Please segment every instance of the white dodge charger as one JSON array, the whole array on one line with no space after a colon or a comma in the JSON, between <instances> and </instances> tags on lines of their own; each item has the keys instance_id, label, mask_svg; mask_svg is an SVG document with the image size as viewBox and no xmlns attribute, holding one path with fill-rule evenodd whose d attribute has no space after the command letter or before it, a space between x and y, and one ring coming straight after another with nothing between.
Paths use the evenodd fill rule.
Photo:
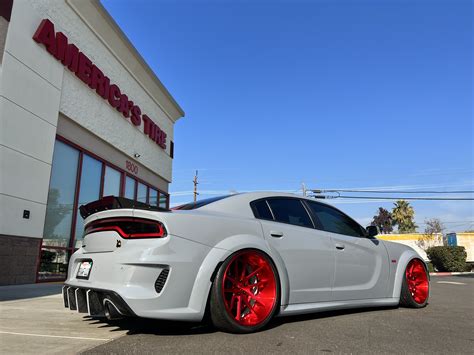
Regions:
<instances>
[{"instance_id":1,"label":"white dodge charger","mask_svg":"<svg viewBox=\"0 0 474 355\"><path fill-rule=\"evenodd\" d=\"M85 219L84 245L72 255L63 292L65 306L82 313L111 318L134 316L169 320L200 321L208 313L214 325L221 330L238 333L253 332L265 326L273 317L347 308L401 305L418 308L426 306L429 295L429 276L425 263L411 247L376 239L377 229L373 227L364 228L352 219L334 207L311 199L289 194L260 192L239 194L203 200L180 206L172 210L158 209L120 198L108 197L81 207L81 214Z\"/></svg>"}]
</instances>

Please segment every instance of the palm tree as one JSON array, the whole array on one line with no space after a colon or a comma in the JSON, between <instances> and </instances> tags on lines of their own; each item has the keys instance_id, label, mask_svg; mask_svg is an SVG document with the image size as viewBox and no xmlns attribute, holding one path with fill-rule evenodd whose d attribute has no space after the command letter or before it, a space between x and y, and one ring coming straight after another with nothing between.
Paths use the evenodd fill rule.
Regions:
<instances>
[{"instance_id":1,"label":"palm tree","mask_svg":"<svg viewBox=\"0 0 474 355\"><path fill-rule=\"evenodd\" d=\"M398 233L411 233L416 231L417 226L414 221L414 210L412 206L408 202L404 200L399 200L394 203L394 207L392 213L393 224L398 226Z\"/></svg>"}]
</instances>

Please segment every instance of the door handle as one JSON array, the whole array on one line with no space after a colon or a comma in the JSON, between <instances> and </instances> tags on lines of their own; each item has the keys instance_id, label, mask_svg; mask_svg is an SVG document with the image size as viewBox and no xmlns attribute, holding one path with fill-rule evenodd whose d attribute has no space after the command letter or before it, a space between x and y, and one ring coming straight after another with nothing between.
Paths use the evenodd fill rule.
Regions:
<instances>
[{"instance_id":1,"label":"door handle","mask_svg":"<svg viewBox=\"0 0 474 355\"><path fill-rule=\"evenodd\" d=\"M283 237L284 233L283 235L283 232L275 231L270 231L270 234L272 237L279 238Z\"/></svg>"},{"instance_id":2,"label":"door handle","mask_svg":"<svg viewBox=\"0 0 474 355\"><path fill-rule=\"evenodd\" d=\"M336 243L335 245L336 249L340 250L344 250L345 249L345 245L344 244Z\"/></svg>"}]
</instances>

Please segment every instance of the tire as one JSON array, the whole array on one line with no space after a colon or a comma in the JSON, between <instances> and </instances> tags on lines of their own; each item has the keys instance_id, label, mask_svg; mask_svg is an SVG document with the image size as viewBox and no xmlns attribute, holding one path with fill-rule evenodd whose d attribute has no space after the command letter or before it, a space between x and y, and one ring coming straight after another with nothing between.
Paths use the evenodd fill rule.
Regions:
<instances>
[{"instance_id":1,"label":"tire","mask_svg":"<svg viewBox=\"0 0 474 355\"><path fill-rule=\"evenodd\" d=\"M400 299L400 305L405 307L414 308L423 308L428 304L429 292L429 277L424 263L419 259L412 259L408 264L405 270L402 285Z\"/></svg>"},{"instance_id":2,"label":"tire","mask_svg":"<svg viewBox=\"0 0 474 355\"><path fill-rule=\"evenodd\" d=\"M212 322L217 329L232 333L249 333L257 331L266 326L278 310L280 297L280 289L278 273L271 259L263 252L252 249L237 251L227 258L219 268L212 286L210 298L210 314Z\"/></svg>"}]
</instances>

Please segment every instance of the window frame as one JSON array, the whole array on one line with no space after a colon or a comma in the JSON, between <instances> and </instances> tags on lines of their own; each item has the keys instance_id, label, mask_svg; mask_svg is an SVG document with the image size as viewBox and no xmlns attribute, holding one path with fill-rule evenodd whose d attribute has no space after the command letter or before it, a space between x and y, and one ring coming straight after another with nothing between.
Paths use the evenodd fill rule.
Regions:
<instances>
[{"instance_id":1,"label":"window frame","mask_svg":"<svg viewBox=\"0 0 474 355\"><path fill-rule=\"evenodd\" d=\"M73 207L72 211L69 241L65 246L51 246L43 245L43 237L39 246L39 250L36 267L36 283L56 281L64 281L67 277L67 273L65 279L53 278L39 278L39 274L41 262L41 258L43 249L52 249L65 251L69 261L70 256L78 249L75 248L76 236L76 222L78 211L78 205L80 194L80 188L82 169L83 159L84 153L92 158L97 160L102 164L99 191L99 198L103 198L104 186L104 181L106 166L116 170L120 173L119 196L123 197L125 192L125 181L127 176L135 180L134 200L136 201L137 197L138 183L142 183L146 186L147 198L147 204L149 201L149 190L152 188L158 191L158 197L162 195L166 196L166 208L169 209L170 201L170 194L165 192L160 189L133 175L129 174L126 170L121 168L88 150L60 135L56 134L55 139L78 151L79 155L78 158L76 175Z\"/></svg>"},{"instance_id":2,"label":"window frame","mask_svg":"<svg viewBox=\"0 0 474 355\"><path fill-rule=\"evenodd\" d=\"M367 230L351 217L342 211L328 204L326 204L316 201L305 199L303 199L303 203L307 206L307 209L315 221L317 221L317 225L316 229L326 232L345 236L355 238L363 238L372 239L368 235ZM338 233L326 230L324 228L320 220L316 214L312 210L309 203L314 203L335 211L339 213L350 220L358 226L361 230L362 234L361 236L357 236L345 234Z\"/></svg>"},{"instance_id":3,"label":"window frame","mask_svg":"<svg viewBox=\"0 0 474 355\"><path fill-rule=\"evenodd\" d=\"M269 197L266 197L254 200L249 203L255 218L258 219L282 224L311 229L317 229L315 220L308 207L304 202L304 199L296 197L284 196L273 196ZM279 221L275 219L275 215L273 211L269 202L267 202L271 200L298 200L308 215L312 226L300 225L287 222ZM263 200L265 201L272 215L273 219L269 219L257 217L258 213L254 205L254 204Z\"/></svg>"}]
</instances>

